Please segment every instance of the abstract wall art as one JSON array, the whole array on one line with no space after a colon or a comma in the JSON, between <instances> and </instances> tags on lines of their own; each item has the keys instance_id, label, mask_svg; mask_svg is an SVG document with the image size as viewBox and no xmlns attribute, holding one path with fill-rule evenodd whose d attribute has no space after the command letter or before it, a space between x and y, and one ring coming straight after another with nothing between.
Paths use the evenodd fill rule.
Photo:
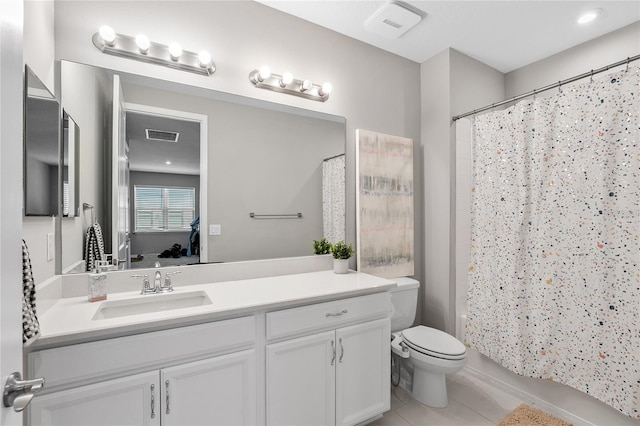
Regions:
<instances>
[{"instance_id":1,"label":"abstract wall art","mask_svg":"<svg viewBox=\"0 0 640 426\"><path fill-rule=\"evenodd\" d=\"M357 262L359 271L386 278L414 275L414 196L413 173L413 139L388 135L365 130L356 129L356 167L357 195L356 199L357 251Z\"/></svg>"}]
</instances>

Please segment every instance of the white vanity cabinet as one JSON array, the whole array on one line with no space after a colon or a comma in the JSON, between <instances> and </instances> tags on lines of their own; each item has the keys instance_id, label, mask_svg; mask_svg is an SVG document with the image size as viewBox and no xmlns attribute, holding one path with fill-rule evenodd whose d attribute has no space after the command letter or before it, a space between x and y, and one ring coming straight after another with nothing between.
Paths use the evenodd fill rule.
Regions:
<instances>
[{"instance_id":1,"label":"white vanity cabinet","mask_svg":"<svg viewBox=\"0 0 640 426\"><path fill-rule=\"evenodd\" d=\"M47 426L59 425L70 426L85 426L89 425L100 426L160 426L159 401L159 380L157 372L150 372L111 380L36 397L32 401L29 408L30 412L30 420L29 424Z\"/></svg>"},{"instance_id":2,"label":"white vanity cabinet","mask_svg":"<svg viewBox=\"0 0 640 426\"><path fill-rule=\"evenodd\" d=\"M256 358L254 349L178 366L161 370L161 386L162 426L204 425L209 426L242 425L253 425L257 424L256 399Z\"/></svg>"},{"instance_id":3,"label":"white vanity cabinet","mask_svg":"<svg viewBox=\"0 0 640 426\"><path fill-rule=\"evenodd\" d=\"M117 425L253 425L257 423L256 323L255 317L247 317L44 350L31 353L28 357L29 370L47 377L48 392L36 396L31 403L28 416L30 425L64 426Z\"/></svg>"},{"instance_id":4,"label":"white vanity cabinet","mask_svg":"<svg viewBox=\"0 0 640 426\"><path fill-rule=\"evenodd\" d=\"M394 282L360 273L335 274L331 270L197 285L185 290L205 292L213 304L175 311L170 310L106 319L95 319L99 304L89 304L84 297L63 298L44 314L42 339L28 349L25 377L45 377L45 386L34 398L26 410L26 425L67 426L129 426L304 425L355 425L375 418L390 408L390 320L392 308L389 290ZM112 299L127 301L128 294L116 295Z\"/></svg>"},{"instance_id":5,"label":"white vanity cabinet","mask_svg":"<svg viewBox=\"0 0 640 426\"><path fill-rule=\"evenodd\" d=\"M388 410L390 403L389 387L390 373L390 297L388 292L267 313L267 342L274 341L266 345L266 407L267 425L353 425L370 419Z\"/></svg>"}]
</instances>

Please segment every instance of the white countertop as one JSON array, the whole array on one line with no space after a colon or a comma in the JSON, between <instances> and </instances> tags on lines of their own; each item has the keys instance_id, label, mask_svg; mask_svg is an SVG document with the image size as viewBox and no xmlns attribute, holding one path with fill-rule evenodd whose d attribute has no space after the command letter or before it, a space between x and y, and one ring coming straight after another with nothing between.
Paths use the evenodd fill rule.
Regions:
<instances>
[{"instance_id":1,"label":"white countertop","mask_svg":"<svg viewBox=\"0 0 640 426\"><path fill-rule=\"evenodd\" d=\"M39 318L41 335L33 345L32 349L72 344L198 323L262 311L341 298L351 297L385 291L396 286L394 281L352 271L346 274L335 274L332 270L306 273L175 287L173 294L200 291L206 292L212 303L207 305L143 314L131 315L115 318L92 320L103 302L88 302L86 296L60 299ZM108 301L144 298L162 297L163 295L142 295L137 291L108 294Z\"/></svg>"}]
</instances>

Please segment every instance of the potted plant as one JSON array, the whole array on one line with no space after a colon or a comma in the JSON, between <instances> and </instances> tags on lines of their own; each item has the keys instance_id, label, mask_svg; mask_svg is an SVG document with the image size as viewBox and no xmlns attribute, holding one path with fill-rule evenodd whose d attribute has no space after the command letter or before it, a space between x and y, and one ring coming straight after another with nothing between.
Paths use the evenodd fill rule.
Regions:
<instances>
[{"instance_id":1,"label":"potted plant","mask_svg":"<svg viewBox=\"0 0 640 426\"><path fill-rule=\"evenodd\" d=\"M314 253L316 255L321 255L330 254L331 252L331 245L329 241L325 238L321 238L323 239L313 241Z\"/></svg>"},{"instance_id":2,"label":"potted plant","mask_svg":"<svg viewBox=\"0 0 640 426\"><path fill-rule=\"evenodd\" d=\"M354 251L351 243L347 244L341 240L331 246L331 253L334 259L334 272L340 274L347 273L349 264L349 259L354 253Z\"/></svg>"}]
</instances>

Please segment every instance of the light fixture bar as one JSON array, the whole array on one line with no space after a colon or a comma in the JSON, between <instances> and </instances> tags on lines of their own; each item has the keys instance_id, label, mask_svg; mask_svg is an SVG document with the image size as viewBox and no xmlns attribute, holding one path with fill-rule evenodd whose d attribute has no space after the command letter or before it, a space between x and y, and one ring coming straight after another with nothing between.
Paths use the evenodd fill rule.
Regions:
<instances>
[{"instance_id":1,"label":"light fixture bar","mask_svg":"<svg viewBox=\"0 0 640 426\"><path fill-rule=\"evenodd\" d=\"M260 75L260 70L253 70L249 75L249 79L255 87L292 95L297 96L316 101L324 102L329 98L330 86L326 82L324 92L322 85L312 83L308 80L301 80L294 78L289 74L284 77L281 75L271 73L267 78Z\"/></svg>"},{"instance_id":2,"label":"light fixture bar","mask_svg":"<svg viewBox=\"0 0 640 426\"><path fill-rule=\"evenodd\" d=\"M162 44L149 41L149 46L144 52L136 42L136 37L120 34L115 34L115 40L108 44L102 37L98 31L92 38L93 44L104 53L155 64L208 76L213 74L216 69L214 63L209 59L208 63L202 64L198 53L182 50L177 58L172 58L172 53L167 45ZM172 49L174 54L176 49Z\"/></svg>"}]
</instances>

